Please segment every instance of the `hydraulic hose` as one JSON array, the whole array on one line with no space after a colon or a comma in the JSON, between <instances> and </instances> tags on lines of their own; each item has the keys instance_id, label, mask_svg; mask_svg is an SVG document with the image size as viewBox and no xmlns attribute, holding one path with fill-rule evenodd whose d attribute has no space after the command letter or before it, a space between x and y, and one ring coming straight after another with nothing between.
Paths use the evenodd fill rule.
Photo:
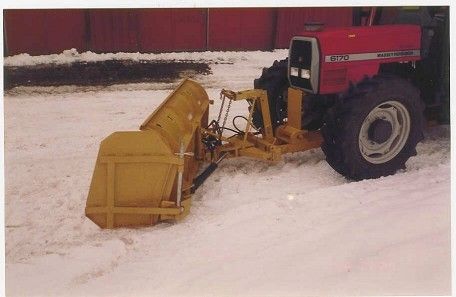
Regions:
<instances>
[{"instance_id":1,"label":"hydraulic hose","mask_svg":"<svg viewBox=\"0 0 456 297\"><path fill-rule=\"evenodd\" d=\"M224 154L222 154L220 158L214 162L213 162L199 175L193 180L193 184L191 188L191 193L194 193L204 182L218 167L218 165L227 155L226 151Z\"/></svg>"}]
</instances>

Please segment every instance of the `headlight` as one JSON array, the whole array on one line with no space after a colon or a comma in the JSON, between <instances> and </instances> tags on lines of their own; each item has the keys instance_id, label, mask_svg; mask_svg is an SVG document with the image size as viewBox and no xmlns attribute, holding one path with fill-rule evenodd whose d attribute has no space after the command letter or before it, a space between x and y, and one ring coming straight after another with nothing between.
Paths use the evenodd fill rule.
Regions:
<instances>
[{"instance_id":1,"label":"headlight","mask_svg":"<svg viewBox=\"0 0 456 297\"><path fill-rule=\"evenodd\" d=\"M300 77L301 78L306 79L310 79L310 70L306 69L300 69L296 67L290 67L290 76ZM299 72L300 70L300 74Z\"/></svg>"},{"instance_id":2,"label":"headlight","mask_svg":"<svg viewBox=\"0 0 456 297\"><path fill-rule=\"evenodd\" d=\"M306 79L310 79L310 70L305 69L301 69L301 73L300 77Z\"/></svg>"},{"instance_id":3,"label":"headlight","mask_svg":"<svg viewBox=\"0 0 456 297\"><path fill-rule=\"evenodd\" d=\"M290 70L290 76L297 76L295 77L299 76L299 68L293 67L291 67Z\"/></svg>"}]
</instances>

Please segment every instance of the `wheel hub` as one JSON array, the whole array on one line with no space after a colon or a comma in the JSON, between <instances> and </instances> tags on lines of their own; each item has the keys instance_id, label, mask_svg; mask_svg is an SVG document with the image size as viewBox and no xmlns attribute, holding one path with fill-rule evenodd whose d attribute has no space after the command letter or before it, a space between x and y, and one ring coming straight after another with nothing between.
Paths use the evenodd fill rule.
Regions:
<instances>
[{"instance_id":1,"label":"wheel hub","mask_svg":"<svg viewBox=\"0 0 456 297\"><path fill-rule=\"evenodd\" d=\"M392 125L389 121L381 119L378 119L373 121L368 130L368 139L380 144L383 143L389 139L393 131L393 129Z\"/></svg>"},{"instance_id":2,"label":"wheel hub","mask_svg":"<svg viewBox=\"0 0 456 297\"><path fill-rule=\"evenodd\" d=\"M363 122L359 134L359 146L360 152L364 159L373 164L381 164L389 161L398 155L405 145L409 136L411 125L411 121L409 113L406 107L399 101L391 100L382 103L372 109Z\"/></svg>"}]
</instances>

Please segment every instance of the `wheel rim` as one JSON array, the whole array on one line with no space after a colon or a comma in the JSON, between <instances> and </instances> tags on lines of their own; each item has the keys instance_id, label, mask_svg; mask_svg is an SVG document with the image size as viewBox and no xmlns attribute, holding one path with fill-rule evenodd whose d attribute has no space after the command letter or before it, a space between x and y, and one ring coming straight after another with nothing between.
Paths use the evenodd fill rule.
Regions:
<instances>
[{"instance_id":1,"label":"wheel rim","mask_svg":"<svg viewBox=\"0 0 456 297\"><path fill-rule=\"evenodd\" d=\"M410 132L411 122L409 112L403 104L397 101L392 100L381 103L373 109L364 120L359 133L359 149L364 159L373 164L381 164L389 161L399 154L405 145L407 141Z\"/></svg>"}]
</instances>

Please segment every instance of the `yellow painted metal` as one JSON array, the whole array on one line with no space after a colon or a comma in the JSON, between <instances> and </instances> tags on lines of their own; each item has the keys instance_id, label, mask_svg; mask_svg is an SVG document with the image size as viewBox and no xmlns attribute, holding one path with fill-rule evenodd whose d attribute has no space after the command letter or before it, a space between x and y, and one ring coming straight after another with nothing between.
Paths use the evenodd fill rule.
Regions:
<instances>
[{"instance_id":1,"label":"yellow painted metal","mask_svg":"<svg viewBox=\"0 0 456 297\"><path fill-rule=\"evenodd\" d=\"M301 130L302 114L303 110L302 109L302 105L304 92L298 89L290 87L291 88L288 88L288 119L287 124L292 127L298 130Z\"/></svg>"},{"instance_id":2,"label":"yellow painted metal","mask_svg":"<svg viewBox=\"0 0 456 297\"><path fill-rule=\"evenodd\" d=\"M102 228L112 228L130 226L152 225L163 219L178 219L188 213L190 202L189 189L198 170L205 153L201 147L200 128L207 126L207 120L209 100L207 94L201 86L193 81L186 79L178 87L145 121L140 127L141 131L115 132L101 142L97 160L93 175L85 210L86 216ZM177 189L178 172L183 172L183 182L182 189ZM175 204L178 190L182 192L183 199L180 208ZM181 144L186 152L191 152L197 156L184 155L178 156Z\"/></svg>"},{"instance_id":3,"label":"yellow painted metal","mask_svg":"<svg viewBox=\"0 0 456 297\"><path fill-rule=\"evenodd\" d=\"M160 217L160 221L169 220L180 220L186 216L187 214L188 216L191 206L191 196L189 195L184 198L184 199L181 203L180 213L178 214L173 213L167 214L166 212L162 212ZM170 209L171 210L175 210L175 203L170 201L163 201L161 206L163 207L162 210Z\"/></svg>"},{"instance_id":4,"label":"yellow painted metal","mask_svg":"<svg viewBox=\"0 0 456 297\"><path fill-rule=\"evenodd\" d=\"M245 156L270 161L277 161L281 160L283 154L305 150L319 147L322 142L321 134L317 131L309 131L301 129L302 103L305 93L298 89L292 88L288 88L288 121L284 124L277 127L273 135L269 109L269 103L266 91L258 89L235 92L228 90L222 90L222 94L235 101L243 100L247 100L251 102L247 126L243 134L230 138L222 138L226 143L218 148L218 155L227 152L233 157ZM255 104L259 104L262 115L264 126L261 132L262 137L249 133L251 124L252 112L254 108Z\"/></svg>"},{"instance_id":5,"label":"yellow painted metal","mask_svg":"<svg viewBox=\"0 0 456 297\"><path fill-rule=\"evenodd\" d=\"M259 99L262 113L264 128L263 134L263 138L269 141L274 141L273 133L273 129L270 114L270 112L268 99L266 91L263 91L262 94Z\"/></svg>"},{"instance_id":6,"label":"yellow painted metal","mask_svg":"<svg viewBox=\"0 0 456 297\"><path fill-rule=\"evenodd\" d=\"M319 131L309 131L302 129L302 115L304 111L302 107L303 100L305 100L306 93L298 89L290 87L288 90L288 119L287 123L276 128L275 137L285 144L280 145L280 149L282 153L290 153L320 147L322 142L322 138Z\"/></svg>"},{"instance_id":7,"label":"yellow painted metal","mask_svg":"<svg viewBox=\"0 0 456 297\"><path fill-rule=\"evenodd\" d=\"M131 227L151 225L164 220L178 220L188 215L191 204L191 190L194 179L202 162L209 160L213 161L226 154L232 157L245 156L274 162L281 160L283 154L318 147L321 143L320 132L311 132L301 129L301 117L303 92L289 88L288 107L288 121L273 131L269 110L267 94L265 90L250 90L238 92L222 90L223 95L234 101L247 100L251 106L245 131L234 137L226 137L207 129L209 99L203 88L195 82L186 78L144 122L140 127L140 131L115 132L101 142L86 205L85 215L102 228ZM250 132L254 107L259 105L262 114L264 125L260 136ZM212 153L206 151L201 139L208 135L217 137L224 143Z\"/></svg>"},{"instance_id":8,"label":"yellow painted metal","mask_svg":"<svg viewBox=\"0 0 456 297\"><path fill-rule=\"evenodd\" d=\"M278 146L282 154L295 152L307 150L320 147L322 142L322 138L320 132L316 131L297 130L292 127L286 126L281 126L276 129L277 138L280 139L282 144L279 144Z\"/></svg>"},{"instance_id":9,"label":"yellow painted metal","mask_svg":"<svg viewBox=\"0 0 456 297\"><path fill-rule=\"evenodd\" d=\"M263 126L262 137L270 141L274 140L272 124L270 116L269 104L267 92L266 90L258 89L254 89L252 90L247 90L236 92L229 90L222 90L222 94L235 101L246 100L253 102L251 106L250 111L248 122L245 133L249 132L251 124L251 119L253 114L254 108L256 104L260 105L260 109L262 114L263 122Z\"/></svg>"},{"instance_id":10,"label":"yellow painted metal","mask_svg":"<svg viewBox=\"0 0 456 297\"><path fill-rule=\"evenodd\" d=\"M253 113L255 109L256 101L257 100L253 100L252 105L251 103L250 109L249 116L248 116L246 128L244 134L243 140L242 149L244 149L246 145L246 141L249 134L252 120L253 116Z\"/></svg>"}]
</instances>

